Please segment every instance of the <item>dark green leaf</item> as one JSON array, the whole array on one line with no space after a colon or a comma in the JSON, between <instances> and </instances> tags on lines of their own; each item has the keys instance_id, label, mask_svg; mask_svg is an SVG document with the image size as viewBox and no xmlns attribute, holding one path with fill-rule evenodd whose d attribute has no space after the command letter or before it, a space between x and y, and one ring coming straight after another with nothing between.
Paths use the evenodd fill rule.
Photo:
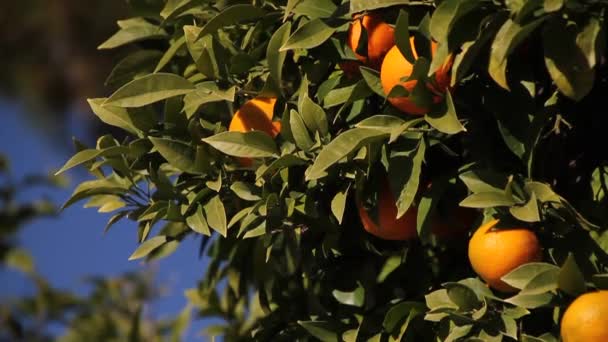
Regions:
<instances>
[{"instance_id":1,"label":"dark green leaf","mask_svg":"<svg viewBox=\"0 0 608 342\"><path fill-rule=\"evenodd\" d=\"M412 45L410 41L409 28L409 17L408 13L404 10L400 10L395 27L395 31L400 33L395 35L395 43L399 50L406 60L413 64L417 61L412 50Z\"/></svg>"},{"instance_id":2,"label":"dark green leaf","mask_svg":"<svg viewBox=\"0 0 608 342\"><path fill-rule=\"evenodd\" d=\"M572 296L577 296L587 291L584 276L577 264L573 255L570 253L561 268L559 272L558 283L560 290L561 290Z\"/></svg>"},{"instance_id":3,"label":"dark green leaf","mask_svg":"<svg viewBox=\"0 0 608 342\"><path fill-rule=\"evenodd\" d=\"M225 154L237 157L250 157L254 158L259 157L271 157L277 155L278 152L274 141L270 136L263 132L259 131L244 132L246 133L236 132L223 132L202 140Z\"/></svg>"},{"instance_id":4,"label":"dark green leaf","mask_svg":"<svg viewBox=\"0 0 608 342\"><path fill-rule=\"evenodd\" d=\"M197 166L195 149L187 143L171 139L150 137L150 140L158 152L173 166L182 171L193 173L202 173Z\"/></svg>"},{"instance_id":5,"label":"dark green leaf","mask_svg":"<svg viewBox=\"0 0 608 342\"><path fill-rule=\"evenodd\" d=\"M370 10L392 6L403 5L408 5L411 0L376 0L372 1L366 0L350 0L350 13L356 13L365 11Z\"/></svg>"},{"instance_id":6,"label":"dark green leaf","mask_svg":"<svg viewBox=\"0 0 608 342\"><path fill-rule=\"evenodd\" d=\"M152 72L162 55L162 53L156 50L139 50L129 55L116 64L116 65L106 80L105 85L111 88L117 88L127 83L140 76L146 75Z\"/></svg>"},{"instance_id":7,"label":"dark green leaf","mask_svg":"<svg viewBox=\"0 0 608 342\"><path fill-rule=\"evenodd\" d=\"M164 73L157 73L148 75L132 81L123 86L110 96L103 104L121 107L139 107L173 97L189 93L194 89L194 85L184 78L174 74Z\"/></svg>"},{"instance_id":8,"label":"dark green leaf","mask_svg":"<svg viewBox=\"0 0 608 342\"><path fill-rule=\"evenodd\" d=\"M440 43L447 43L449 34L454 24L462 17L479 7L482 4L476 0L445 0L437 7L432 16L430 23L430 31L433 38Z\"/></svg>"},{"instance_id":9,"label":"dark green leaf","mask_svg":"<svg viewBox=\"0 0 608 342\"><path fill-rule=\"evenodd\" d=\"M362 76L369 88L375 93L383 98L386 96L383 89L381 84L379 72L373 69L366 67L361 66L359 68Z\"/></svg>"},{"instance_id":10,"label":"dark green leaf","mask_svg":"<svg viewBox=\"0 0 608 342\"><path fill-rule=\"evenodd\" d=\"M446 92L445 99L445 103L425 115L425 120L433 127L442 133L451 134L455 134L466 130L459 120L457 116L454 104L450 92Z\"/></svg>"},{"instance_id":11,"label":"dark green leaf","mask_svg":"<svg viewBox=\"0 0 608 342\"><path fill-rule=\"evenodd\" d=\"M405 214L411 206L418 191L421 171L426 149L426 145L424 140L420 140L417 148L414 153L404 156L395 156L390 158L389 163L389 178L392 191L396 195L397 215L397 219Z\"/></svg>"},{"instance_id":12,"label":"dark green leaf","mask_svg":"<svg viewBox=\"0 0 608 342\"><path fill-rule=\"evenodd\" d=\"M321 321L298 321L298 324L301 326L309 333L313 336L324 342L339 342L339 337L338 333L335 329L334 325L329 322Z\"/></svg>"},{"instance_id":13,"label":"dark green leaf","mask_svg":"<svg viewBox=\"0 0 608 342\"><path fill-rule=\"evenodd\" d=\"M312 180L324 177L325 170L349 155L359 148L369 143L373 140L387 138L388 134L377 130L362 128L354 128L339 135L332 141L322 149L312 165L306 172L306 180Z\"/></svg>"},{"instance_id":14,"label":"dark green leaf","mask_svg":"<svg viewBox=\"0 0 608 342\"><path fill-rule=\"evenodd\" d=\"M547 24L543 33L543 42L545 63L550 75L560 92L566 96L576 101L580 100L591 91L594 81L594 71L590 66L585 55L576 44L576 33L574 25L566 25L562 20L555 20Z\"/></svg>"},{"instance_id":15,"label":"dark green leaf","mask_svg":"<svg viewBox=\"0 0 608 342\"><path fill-rule=\"evenodd\" d=\"M309 22L308 22L301 26L291 35L287 41L278 51L284 51L296 49L309 49L320 45L333 35L336 29L329 26L320 19L315 19Z\"/></svg>"},{"instance_id":16,"label":"dark green leaf","mask_svg":"<svg viewBox=\"0 0 608 342\"><path fill-rule=\"evenodd\" d=\"M322 136L326 136L328 133L328 127L327 116L323 108L311 100L308 96L304 96L301 108L301 112L302 118L308 129L314 136L317 131Z\"/></svg>"},{"instance_id":17,"label":"dark green leaf","mask_svg":"<svg viewBox=\"0 0 608 342\"><path fill-rule=\"evenodd\" d=\"M291 29L291 22L287 22L275 31L270 40L267 47L266 54L270 76L276 81L278 85L282 85L282 70L286 55L286 52L279 50L288 40Z\"/></svg>"},{"instance_id":18,"label":"dark green leaf","mask_svg":"<svg viewBox=\"0 0 608 342\"><path fill-rule=\"evenodd\" d=\"M506 89L510 89L507 83L506 70L508 57L520 43L534 31L544 21L543 17L523 26L511 20L507 20L500 29L496 35L492 44L491 51L490 60L488 68L489 73L496 82L502 87Z\"/></svg>"},{"instance_id":19,"label":"dark green leaf","mask_svg":"<svg viewBox=\"0 0 608 342\"><path fill-rule=\"evenodd\" d=\"M166 37L167 33L163 29L140 18L142 20L133 21L134 25L130 25L122 28L102 44L98 46L98 49L112 49L124 45L148 39L157 39Z\"/></svg>"},{"instance_id":20,"label":"dark green leaf","mask_svg":"<svg viewBox=\"0 0 608 342\"><path fill-rule=\"evenodd\" d=\"M199 39L208 34L211 34L223 27L236 24L241 22L255 20L264 16L265 12L263 9L249 4L236 4L225 9L206 23L198 34Z\"/></svg>"}]
</instances>

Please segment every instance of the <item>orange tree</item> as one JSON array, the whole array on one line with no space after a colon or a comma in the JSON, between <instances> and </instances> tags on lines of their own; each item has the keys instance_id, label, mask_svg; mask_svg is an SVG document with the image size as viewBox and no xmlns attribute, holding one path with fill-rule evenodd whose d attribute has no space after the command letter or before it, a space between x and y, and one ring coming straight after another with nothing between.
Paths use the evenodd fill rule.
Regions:
<instances>
[{"instance_id":1,"label":"orange tree","mask_svg":"<svg viewBox=\"0 0 608 342\"><path fill-rule=\"evenodd\" d=\"M93 148L76 142L77 152L61 170L84 165L95 179L79 184L66 206L84 199L104 212L115 211L108 225L125 218L133 221L134 232L141 244L129 258L151 260L169 255L186 238L200 238L201 253L211 261L200 282L184 293L200 317L221 317L225 323L207 328L207 334L224 336L226 340L421 341L432 340L511 341L557 341L562 334L591 341L569 329L580 317L560 323L566 309L576 297L608 287L606 180L608 158L602 136L608 120L604 112L606 85L604 0L487 1L481 0L350 0L248 1L158 0L132 2L137 17L118 21L119 31L100 45L100 49L134 46L109 76L110 96L88 100L93 111L103 122L126 130L127 138L101 137ZM570 314L603 311L588 300ZM605 336L605 324L585 323L597 328L589 336ZM394 41L395 47L388 49L382 44ZM377 56L390 50L391 57Z\"/></svg>"}]
</instances>

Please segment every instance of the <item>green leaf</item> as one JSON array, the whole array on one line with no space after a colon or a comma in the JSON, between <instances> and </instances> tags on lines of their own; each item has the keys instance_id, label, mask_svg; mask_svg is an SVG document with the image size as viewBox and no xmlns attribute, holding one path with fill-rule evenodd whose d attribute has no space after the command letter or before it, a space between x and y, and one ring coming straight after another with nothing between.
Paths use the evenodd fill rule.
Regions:
<instances>
[{"instance_id":1,"label":"green leaf","mask_svg":"<svg viewBox=\"0 0 608 342\"><path fill-rule=\"evenodd\" d=\"M449 297L446 289L440 289L425 295L426 306L432 310L443 309L458 309L458 306L454 303L452 301Z\"/></svg>"},{"instance_id":2,"label":"green leaf","mask_svg":"<svg viewBox=\"0 0 608 342\"><path fill-rule=\"evenodd\" d=\"M559 289L572 296L577 296L583 293L587 290L584 276L577 264L573 254L570 252L566 260L559 271L558 282Z\"/></svg>"},{"instance_id":3,"label":"green leaf","mask_svg":"<svg viewBox=\"0 0 608 342\"><path fill-rule=\"evenodd\" d=\"M474 169L476 170L469 170L464 172L459 175L460 180L462 180L470 191L474 193L491 192L502 192L507 183L507 176L505 175L484 170Z\"/></svg>"},{"instance_id":4,"label":"green leaf","mask_svg":"<svg viewBox=\"0 0 608 342\"><path fill-rule=\"evenodd\" d=\"M236 4L225 9L206 23L198 34L199 39L208 34L214 33L219 29L223 27L236 24L241 22L259 19L267 13L262 9L253 5L247 4Z\"/></svg>"},{"instance_id":5,"label":"green leaf","mask_svg":"<svg viewBox=\"0 0 608 342\"><path fill-rule=\"evenodd\" d=\"M405 301L391 307L387 312L384 318L382 325L387 332L391 333L395 331L405 319L409 318L410 319L425 312L427 308L425 304L419 302Z\"/></svg>"},{"instance_id":6,"label":"green leaf","mask_svg":"<svg viewBox=\"0 0 608 342\"><path fill-rule=\"evenodd\" d=\"M375 115L358 122L355 126L358 128L374 129L382 132L389 133L406 123L403 119L390 115Z\"/></svg>"},{"instance_id":7,"label":"green leaf","mask_svg":"<svg viewBox=\"0 0 608 342\"><path fill-rule=\"evenodd\" d=\"M322 20L317 18L308 22L301 26L291 35L287 41L278 51L284 51L296 49L308 49L316 47L320 45L333 35L336 29L331 27L326 24Z\"/></svg>"},{"instance_id":8,"label":"green leaf","mask_svg":"<svg viewBox=\"0 0 608 342\"><path fill-rule=\"evenodd\" d=\"M383 98L386 96L383 89L381 84L379 72L373 69L364 66L360 66L359 68L362 76L370 90L371 90L375 93Z\"/></svg>"},{"instance_id":9,"label":"green leaf","mask_svg":"<svg viewBox=\"0 0 608 342\"><path fill-rule=\"evenodd\" d=\"M511 197L507 195L503 192L498 192L490 191L488 192L481 192L472 194L460 202L460 206L472 208L487 208L503 206L511 206L516 204L515 200Z\"/></svg>"},{"instance_id":10,"label":"green leaf","mask_svg":"<svg viewBox=\"0 0 608 342\"><path fill-rule=\"evenodd\" d=\"M139 50L129 55L116 64L108 77L105 81L105 86L112 88L117 88L127 83L140 76L146 75L150 73L154 70L154 67L161 57L162 53L156 50Z\"/></svg>"},{"instance_id":11,"label":"green leaf","mask_svg":"<svg viewBox=\"0 0 608 342\"><path fill-rule=\"evenodd\" d=\"M424 140L420 140L417 148L413 154L395 156L390 158L389 163L389 178L392 191L396 195L397 218L402 217L411 206L418 191L419 184L422 165L425 156L426 146Z\"/></svg>"},{"instance_id":12,"label":"green leaf","mask_svg":"<svg viewBox=\"0 0 608 342\"><path fill-rule=\"evenodd\" d=\"M541 294L554 291L558 288L558 283L559 269L551 269L538 274L531 279L522 290L519 294L532 295Z\"/></svg>"},{"instance_id":13,"label":"green leaf","mask_svg":"<svg viewBox=\"0 0 608 342\"><path fill-rule=\"evenodd\" d=\"M58 175L76 166L83 164L99 157L108 157L120 155L128 153L129 151L128 147L120 146L115 146L100 150L94 149L89 149L83 150L77 153L68 160L54 175Z\"/></svg>"},{"instance_id":14,"label":"green leaf","mask_svg":"<svg viewBox=\"0 0 608 342\"><path fill-rule=\"evenodd\" d=\"M585 56L586 57L589 68L594 68L597 62L598 56L601 56L605 47L605 39L604 30L598 19L592 16L585 27L577 34L576 41L577 45ZM545 1L546 6L547 1Z\"/></svg>"},{"instance_id":15,"label":"green leaf","mask_svg":"<svg viewBox=\"0 0 608 342\"><path fill-rule=\"evenodd\" d=\"M258 179L263 177L269 174L273 174L275 171L280 170L284 168L301 165L305 165L306 161L293 155L290 154L281 156L279 159L274 160L267 168L260 168L256 171L256 175Z\"/></svg>"},{"instance_id":16,"label":"green leaf","mask_svg":"<svg viewBox=\"0 0 608 342\"><path fill-rule=\"evenodd\" d=\"M133 253L128 260L134 260L139 259L146 256L159 247L168 242L168 240L166 236L159 235L148 240L142 243Z\"/></svg>"},{"instance_id":17,"label":"green leaf","mask_svg":"<svg viewBox=\"0 0 608 342\"><path fill-rule=\"evenodd\" d=\"M335 299L342 304L352 306L358 307L362 307L364 303L365 295L365 289L359 283L358 286L354 291L346 292L335 290L332 291L332 294Z\"/></svg>"},{"instance_id":18,"label":"green leaf","mask_svg":"<svg viewBox=\"0 0 608 342\"><path fill-rule=\"evenodd\" d=\"M158 152L173 166L182 171L196 174L200 174L202 170L197 167L196 158L196 150L187 143L171 139L163 138L149 137L150 140Z\"/></svg>"},{"instance_id":19,"label":"green leaf","mask_svg":"<svg viewBox=\"0 0 608 342\"><path fill-rule=\"evenodd\" d=\"M490 60L488 68L488 72L499 85L505 89L510 89L507 83L506 70L508 57L520 43L524 41L540 24L544 22L544 18L540 18L526 25L522 26L510 19L504 23L496 35L492 44L491 51Z\"/></svg>"},{"instance_id":20,"label":"green leaf","mask_svg":"<svg viewBox=\"0 0 608 342\"><path fill-rule=\"evenodd\" d=\"M328 127L327 116L323 108L311 100L308 96L304 96L302 101L301 112L302 118L308 129L314 136L317 131L322 136L326 136L328 133Z\"/></svg>"},{"instance_id":21,"label":"green leaf","mask_svg":"<svg viewBox=\"0 0 608 342\"><path fill-rule=\"evenodd\" d=\"M286 56L286 51L280 51L280 49L288 40L291 29L291 22L286 22L274 32L268 44L266 51L266 55L270 76L276 81L278 85L282 85L282 72L283 66ZM283 87L279 88L283 90Z\"/></svg>"},{"instance_id":22,"label":"green leaf","mask_svg":"<svg viewBox=\"0 0 608 342\"><path fill-rule=\"evenodd\" d=\"M530 194L534 194L536 198L542 202L549 202L560 203L562 199L552 190L550 186L544 183L533 181L528 181L524 186L525 191Z\"/></svg>"},{"instance_id":23,"label":"green leaf","mask_svg":"<svg viewBox=\"0 0 608 342\"><path fill-rule=\"evenodd\" d=\"M348 196L348 192L350 188L350 182L347 186L336 193L331 202L331 209L332 213L337 220L339 224L342 224L344 214L346 205L346 200Z\"/></svg>"},{"instance_id":24,"label":"green leaf","mask_svg":"<svg viewBox=\"0 0 608 342\"><path fill-rule=\"evenodd\" d=\"M143 123L141 121L142 119L146 119L146 116L139 116L138 113L131 113L123 108L112 106L104 106L102 105L107 98L96 98L87 100L94 114L103 122L109 125L121 128L140 137L144 135L138 127L142 127Z\"/></svg>"},{"instance_id":25,"label":"green leaf","mask_svg":"<svg viewBox=\"0 0 608 342\"><path fill-rule=\"evenodd\" d=\"M540 307L546 305L552 301L553 295L549 293L543 293L541 294L519 294L505 300L505 302L528 309L532 309Z\"/></svg>"},{"instance_id":26,"label":"green leaf","mask_svg":"<svg viewBox=\"0 0 608 342\"><path fill-rule=\"evenodd\" d=\"M156 73L163 69L186 43L186 36L181 36L176 40L172 42L170 47L167 49L158 62L153 72Z\"/></svg>"},{"instance_id":27,"label":"green leaf","mask_svg":"<svg viewBox=\"0 0 608 342\"><path fill-rule=\"evenodd\" d=\"M437 7L433 13L430 23L430 31L433 38L440 43L448 43L448 36L454 24L462 17L479 7L482 4L476 0L445 0Z\"/></svg>"},{"instance_id":28,"label":"green leaf","mask_svg":"<svg viewBox=\"0 0 608 342\"><path fill-rule=\"evenodd\" d=\"M398 255L394 255L386 259L382 268L378 274L376 281L377 283L381 283L396 269L402 264L402 256Z\"/></svg>"},{"instance_id":29,"label":"green leaf","mask_svg":"<svg viewBox=\"0 0 608 342\"><path fill-rule=\"evenodd\" d=\"M458 341L462 338L467 336L469 334L473 327L473 325L469 324L465 325L459 326L454 326L449 332L448 336L445 338L444 342L451 342ZM472 339L466 339L466 341L471 342L475 341ZM488 342L489 341L483 340L484 342Z\"/></svg>"},{"instance_id":30,"label":"green leaf","mask_svg":"<svg viewBox=\"0 0 608 342\"><path fill-rule=\"evenodd\" d=\"M139 78L128 83L119 89L108 98L103 104L104 106L109 105L121 107L140 107L166 99L176 96L187 94L195 88L194 85L182 77L174 74L164 73L155 73Z\"/></svg>"},{"instance_id":31,"label":"green leaf","mask_svg":"<svg viewBox=\"0 0 608 342\"><path fill-rule=\"evenodd\" d=\"M511 286L516 288L521 289L525 288L528 283L534 278L540 274L550 271L554 272L560 270L557 266L546 263L532 262L520 266L510 272L500 279Z\"/></svg>"},{"instance_id":32,"label":"green leaf","mask_svg":"<svg viewBox=\"0 0 608 342\"><path fill-rule=\"evenodd\" d=\"M310 19L321 18L327 18L331 16L336 12L337 6L330 0L299 0L293 9L294 14L306 16Z\"/></svg>"},{"instance_id":33,"label":"green leaf","mask_svg":"<svg viewBox=\"0 0 608 342\"><path fill-rule=\"evenodd\" d=\"M594 80L594 71L590 66L587 58L583 52L576 44L576 37L578 32L575 31L575 25L567 25L562 21L557 19L548 23L543 31L543 38L544 56L545 64L550 75L560 92L566 96L576 101L580 100L590 92L593 86Z\"/></svg>"},{"instance_id":34,"label":"green leaf","mask_svg":"<svg viewBox=\"0 0 608 342\"><path fill-rule=\"evenodd\" d=\"M289 114L290 131L294 139L297 146L304 151L308 151L314 144L314 142L311 138L309 134L304 121L301 115L296 111L292 109Z\"/></svg>"},{"instance_id":35,"label":"green leaf","mask_svg":"<svg viewBox=\"0 0 608 342\"><path fill-rule=\"evenodd\" d=\"M541 220L538 206L538 202L536 197L534 193L532 193L530 198L527 203L521 206L514 206L509 208L510 213L519 220L526 222L538 222Z\"/></svg>"},{"instance_id":36,"label":"green leaf","mask_svg":"<svg viewBox=\"0 0 608 342\"><path fill-rule=\"evenodd\" d=\"M219 233L224 237L228 236L227 235L227 221L225 209L223 204L219 195L216 195L207 202L204 207L205 215L206 216L208 225L213 229Z\"/></svg>"},{"instance_id":37,"label":"green leaf","mask_svg":"<svg viewBox=\"0 0 608 342\"><path fill-rule=\"evenodd\" d=\"M135 25L125 27L121 29L103 43L96 48L101 49L111 49L139 41L150 39L161 39L166 37L167 33L161 28L142 19L143 20L133 21Z\"/></svg>"},{"instance_id":38,"label":"green leaf","mask_svg":"<svg viewBox=\"0 0 608 342\"><path fill-rule=\"evenodd\" d=\"M324 176L326 170L334 164L346 157L359 148L369 143L373 140L387 138L388 134L377 130L362 128L354 128L339 135L332 141L322 149L312 165L306 172L306 180L312 180L320 178Z\"/></svg>"},{"instance_id":39,"label":"green leaf","mask_svg":"<svg viewBox=\"0 0 608 342\"><path fill-rule=\"evenodd\" d=\"M447 289L447 294L451 301L458 306L460 310L465 311L470 311L480 307L481 303L475 292L467 286L463 284L459 283L447 283L442 285Z\"/></svg>"},{"instance_id":40,"label":"green leaf","mask_svg":"<svg viewBox=\"0 0 608 342\"><path fill-rule=\"evenodd\" d=\"M339 337L338 333L335 329L334 325L329 322L323 321L298 321L297 323L305 329L309 333L316 338L324 342L339 342Z\"/></svg>"},{"instance_id":41,"label":"green leaf","mask_svg":"<svg viewBox=\"0 0 608 342\"><path fill-rule=\"evenodd\" d=\"M190 216L186 218L186 223L190 228L196 232L207 236L211 235L207 222L203 214L203 210L201 206L197 206L197 210Z\"/></svg>"},{"instance_id":42,"label":"green leaf","mask_svg":"<svg viewBox=\"0 0 608 342\"><path fill-rule=\"evenodd\" d=\"M413 64L417 61L412 50L412 45L410 41L409 28L409 16L407 11L401 9L395 25L395 31L401 33L395 35L395 44L399 50L406 60Z\"/></svg>"},{"instance_id":43,"label":"green leaf","mask_svg":"<svg viewBox=\"0 0 608 342\"><path fill-rule=\"evenodd\" d=\"M226 90L220 90L215 82L210 81L208 82L203 82L196 85L196 90L189 93L184 96L184 106L182 111L186 113L187 118L191 118L201 106L208 103L223 101L233 102L235 97L236 87L232 87Z\"/></svg>"},{"instance_id":44,"label":"green leaf","mask_svg":"<svg viewBox=\"0 0 608 342\"><path fill-rule=\"evenodd\" d=\"M166 20L168 20L182 12L198 2L191 0L167 0L163 8L160 13L160 16Z\"/></svg>"},{"instance_id":45,"label":"green leaf","mask_svg":"<svg viewBox=\"0 0 608 342\"><path fill-rule=\"evenodd\" d=\"M262 199L256 192L257 189L251 184L239 181L235 181L230 185L230 189L240 198L247 201L257 201Z\"/></svg>"},{"instance_id":46,"label":"green leaf","mask_svg":"<svg viewBox=\"0 0 608 342\"><path fill-rule=\"evenodd\" d=\"M223 153L231 156L240 157L249 157L253 158L260 157L269 157L276 156L278 152L275 142L270 136L263 132L258 131L243 132L225 132L217 134L202 140Z\"/></svg>"},{"instance_id":47,"label":"green leaf","mask_svg":"<svg viewBox=\"0 0 608 342\"><path fill-rule=\"evenodd\" d=\"M443 105L436 107L430 112L425 115L425 121L440 132L448 134L455 134L466 130L459 120L457 116L451 93L446 91L445 102Z\"/></svg>"},{"instance_id":48,"label":"green leaf","mask_svg":"<svg viewBox=\"0 0 608 342\"><path fill-rule=\"evenodd\" d=\"M406 5L410 4L411 0L376 0L372 1L366 0L350 0L350 13L357 13L362 12L367 10L371 10L375 9L401 5Z\"/></svg>"}]
</instances>

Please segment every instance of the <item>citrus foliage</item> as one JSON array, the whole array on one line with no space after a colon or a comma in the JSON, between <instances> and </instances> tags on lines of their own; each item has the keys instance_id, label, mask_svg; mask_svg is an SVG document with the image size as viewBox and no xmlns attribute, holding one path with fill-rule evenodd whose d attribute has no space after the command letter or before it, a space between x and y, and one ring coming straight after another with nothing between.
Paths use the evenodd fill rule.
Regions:
<instances>
[{"instance_id":1,"label":"citrus foliage","mask_svg":"<svg viewBox=\"0 0 608 342\"><path fill-rule=\"evenodd\" d=\"M61 170L84 165L96 179L79 184L66 206L84 199L104 212L115 212L108 225L126 217L136 223L140 246L130 258L151 260L169 255L187 237L196 236L211 262L199 284L185 293L200 317L221 316L226 322L207 331L234 340L293 340L313 337L324 341L411 340L557 341L560 319L568 303L581 293L608 286L606 186L607 160L602 135L608 119L601 108L606 86L604 3L580 0L490 1L464 0L424 1L391 0L338 2L329 0L209 2L204 0L132 1L137 17L118 21L119 31L98 47L104 49L133 44L138 48L119 62L107 81L112 95L89 100L93 112L105 123L125 129L129 138L100 137L95 148L76 143L78 152ZM537 236L543 256L522 261L501 278L515 293L494 292L476 276L467 257L468 232L496 217L501 223L494 229L523 228ZM375 35L360 29L357 45L351 42L350 25L367 11L392 26L398 51L411 69L387 90L378 64L365 57ZM233 116L247 101L273 100L273 116L262 115L269 130L228 129ZM381 230L387 219L385 183L394 196L396 218L414 224L417 238L382 240L366 231ZM417 110L392 107L396 99L412 104Z\"/></svg>"}]
</instances>

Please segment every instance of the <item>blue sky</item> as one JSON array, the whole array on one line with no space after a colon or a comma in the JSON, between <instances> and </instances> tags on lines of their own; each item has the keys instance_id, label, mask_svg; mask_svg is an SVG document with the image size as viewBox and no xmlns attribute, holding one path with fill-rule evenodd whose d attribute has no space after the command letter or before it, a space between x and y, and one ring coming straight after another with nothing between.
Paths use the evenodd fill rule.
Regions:
<instances>
[{"instance_id":1,"label":"blue sky","mask_svg":"<svg viewBox=\"0 0 608 342\"><path fill-rule=\"evenodd\" d=\"M81 202L64 211L58 217L38 219L26 225L19 237L19 242L32 253L38 270L56 287L71 289L82 294L87 290L82 280L85 275L110 276L147 267L140 261L127 261L129 256L137 246L137 232L135 224L129 221L118 222L105 236L102 231L111 214L100 214L94 209L84 209ZM70 146L71 137L84 138L77 118L81 115L74 115L66 130L70 134L60 137L65 140L55 144L42 137L41 128L34 128L19 105L0 99L0 117L2 121L0 128L0 152L8 156L15 176L44 172L58 169L70 156L71 150L58 146ZM195 286L204 271L206 261L198 259L198 240L190 238L184 240L176 252L152 266L156 270L158 281L169 285L169 292L147 309L158 317L177 314L186 303L183 293L185 289ZM19 273L0 269L0 299L22 294L32 293L34 289L31 283ZM78 182L86 179L86 173L76 170L69 173L71 183L69 188L56 190L46 188L25 193L23 200L34 199L46 196L59 206L67 199ZM199 321L190 327L187 340L192 340L206 323Z\"/></svg>"}]
</instances>

